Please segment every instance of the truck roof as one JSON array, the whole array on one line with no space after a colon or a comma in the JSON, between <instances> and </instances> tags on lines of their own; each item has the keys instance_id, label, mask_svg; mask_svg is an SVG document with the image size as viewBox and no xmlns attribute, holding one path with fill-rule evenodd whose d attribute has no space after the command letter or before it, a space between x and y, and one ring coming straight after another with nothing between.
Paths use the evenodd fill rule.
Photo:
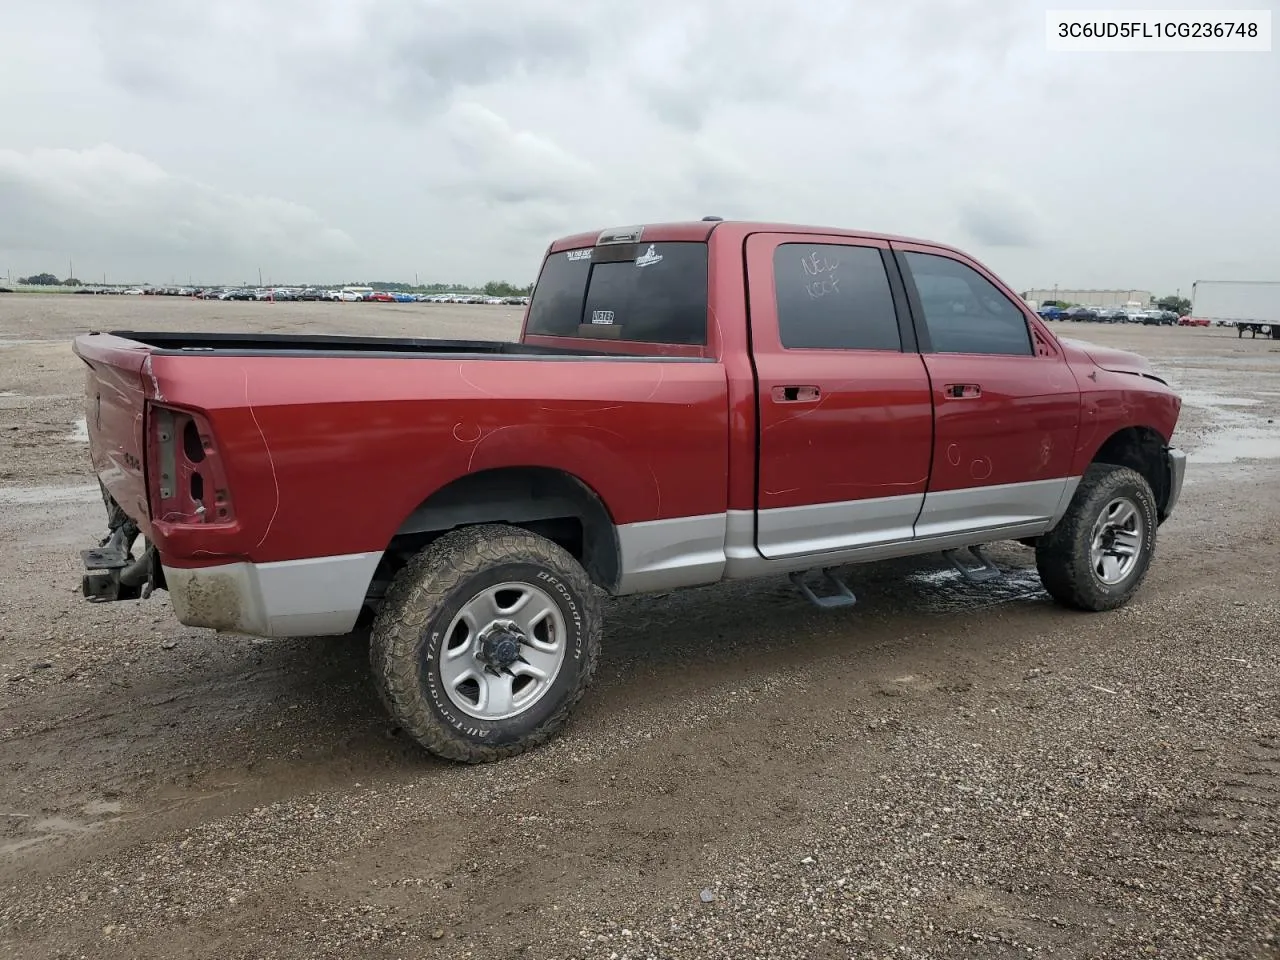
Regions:
<instances>
[{"instance_id":1,"label":"truck roof","mask_svg":"<svg viewBox=\"0 0 1280 960\"><path fill-rule=\"evenodd\" d=\"M552 241L548 253L612 242L649 242L706 241L715 230L729 230L742 238L755 232L810 234L922 244L952 251L964 255L964 251L944 243L925 239L856 229L782 222L713 219L639 224L597 229L562 237Z\"/></svg>"}]
</instances>

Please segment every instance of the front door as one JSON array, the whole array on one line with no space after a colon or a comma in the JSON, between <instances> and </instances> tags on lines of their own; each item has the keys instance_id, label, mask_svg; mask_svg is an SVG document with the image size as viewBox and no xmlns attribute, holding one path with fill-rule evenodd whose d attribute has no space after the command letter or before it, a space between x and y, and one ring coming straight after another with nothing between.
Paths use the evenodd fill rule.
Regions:
<instances>
[{"instance_id":1,"label":"front door","mask_svg":"<svg viewBox=\"0 0 1280 960\"><path fill-rule=\"evenodd\" d=\"M754 234L746 242L752 348L757 377L759 456L756 533L758 550L765 558L780 559L911 539L929 479L933 410L928 375L916 347L902 289L885 242L805 234Z\"/></svg>"},{"instance_id":2,"label":"front door","mask_svg":"<svg viewBox=\"0 0 1280 960\"><path fill-rule=\"evenodd\" d=\"M916 319L922 354L932 382L935 422L931 476L915 533L920 538L985 531L1013 531L1050 520L1069 499L1076 485L1070 471L1080 420L1080 395L1076 381L1057 345L990 275L952 251L894 242Z\"/></svg>"}]
</instances>

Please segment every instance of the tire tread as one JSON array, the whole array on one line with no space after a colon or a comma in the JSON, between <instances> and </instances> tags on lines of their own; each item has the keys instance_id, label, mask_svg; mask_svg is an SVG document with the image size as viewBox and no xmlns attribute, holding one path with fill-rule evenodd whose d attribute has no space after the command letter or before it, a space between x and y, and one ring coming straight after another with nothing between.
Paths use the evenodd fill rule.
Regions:
<instances>
[{"instance_id":1,"label":"tire tread","mask_svg":"<svg viewBox=\"0 0 1280 960\"><path fill-rule=\"evenodd\" d=\"M1066 513L1052 531L1041 536L1036 545L1037 567L1043 586L1057 602L1074 609L1096 612L1114 609L1128 602L1146 578L1154 552L1157 529L1155 499L1148 483L1138 472L1130 468L1106 463L1094 463L1087 468ZM1145 513L1145 542L1138 572L1121 593L1108 592L1093 577L1088 561L1089 540L1093 523L1104 501L1114 496L1120 489L1131 485L1139 491L1140 507Z\"/></svg>"},{"instance_id":2,"label":"tire tread","mask_svg":"<svg viewBox=\"0 0 1280 960\"><path fill-rule=\"evenodd\" d=\"M482 524L449 531L409 561L394 578L371 629L370 658L375 687L386 710L409 736L429 751L444 758L467 763L487 763L515 756L546 742L562 726L585 693L597 669L600 646L601 616L599 597L579 563L558 544L524 530L503 524ZM488 746L461 735L438 717L420 691L418 654L424 630L431 619L464 580L488 568L515 560L534 563L550 568L572 588L583 605L584 656L574 684L561 706L533 731L509 743Z\"/></svg>"}]
</instances>

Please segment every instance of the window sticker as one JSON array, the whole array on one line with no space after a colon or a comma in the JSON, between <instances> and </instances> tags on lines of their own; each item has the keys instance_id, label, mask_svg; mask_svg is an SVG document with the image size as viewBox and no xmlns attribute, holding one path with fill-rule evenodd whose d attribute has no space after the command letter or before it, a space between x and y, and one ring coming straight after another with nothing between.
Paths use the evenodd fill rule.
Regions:
<instances>
[{"instance_id":1,"label":"window sticker","mask_svg":"<svg viewBox=\"0 0 1280 960\"><path fill-rule=\"evenodd\" d=\"M591 320L592 324L603 324L608 325L614 323L615 316L615 312L611 310L593 310Z\"/></svg>"},{"instance_id":2,"label":"window sticker","mask_svg":"<svg viewBox=\"0 0 1280 960\"><path fill-rule=\"evenodd\" d=\"M566 252L566 260L573 261L587 260L591 259L593 248L580 249L570 250Z\"/></svg>"},{"instance_id":3,"label":"window sticker","mask_svg":"<svg viewBox=\"0 0 1280 960\"><path fill-rule=\"evenodd\" d=\"M646 252L636 258L635 263L636 267L643 267L651 265L660 261L663 259L663 255L655 253L655 244L650 244Z\"/></svg>"}]
</instances>

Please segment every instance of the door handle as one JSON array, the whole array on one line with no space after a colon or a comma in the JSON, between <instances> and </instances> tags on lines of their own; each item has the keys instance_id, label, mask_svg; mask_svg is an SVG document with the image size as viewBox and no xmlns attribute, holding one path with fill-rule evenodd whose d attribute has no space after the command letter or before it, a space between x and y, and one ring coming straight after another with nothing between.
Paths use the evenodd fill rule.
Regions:
<instances>
[{"instance_id":1,"label":"door handle","mask_svg":"<svg viewBox=\"0 0 1280 960\"><path fill-rule=\"evenodd\" d=\"M817 401L820 397L820 388L815 385L785 385L773 387L771 392L773 400L778 403L797 403Z\"/></svg>"},{"instance_id":2,"label":"door handle","mask_svg":"<svg viewBox=\"0 0 1280 960\"><path fill-rule=\"evenodd\" d=\"M961 399L976 398L981 396L981 388L979 384L963 383L955 383L944 386L944 392L946 397L954 399Z\"/></svg>"}]
</instances>

